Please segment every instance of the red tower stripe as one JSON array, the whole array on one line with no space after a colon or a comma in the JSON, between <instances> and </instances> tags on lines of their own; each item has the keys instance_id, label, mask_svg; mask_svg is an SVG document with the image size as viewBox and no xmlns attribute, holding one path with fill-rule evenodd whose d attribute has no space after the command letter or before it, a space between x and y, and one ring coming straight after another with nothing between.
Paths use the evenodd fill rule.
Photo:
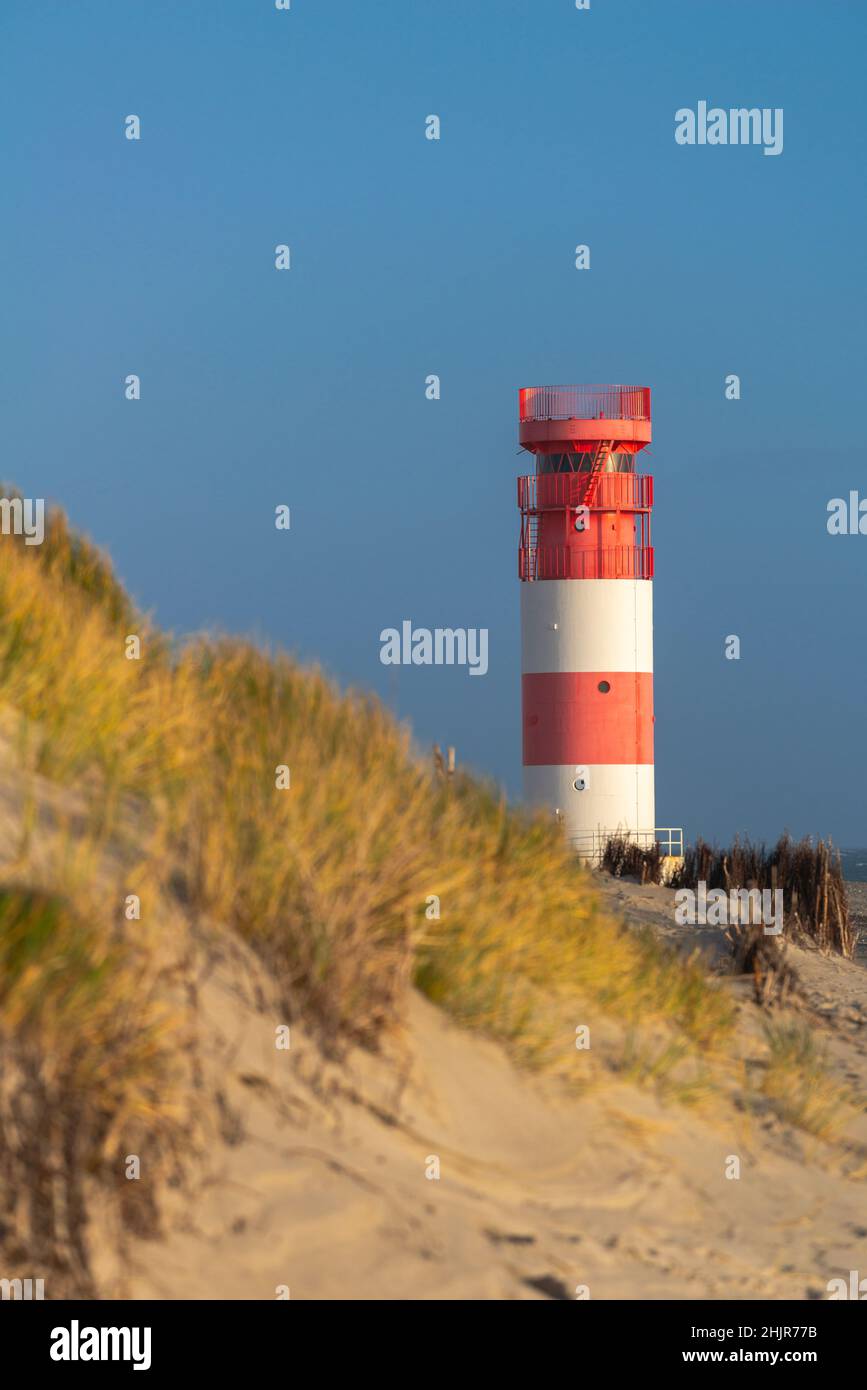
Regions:
<instances>
[{"instance_id":1,"label":"red tower stripe","mask_svg":"<svg viewBox=\"0 0 867 1390\"><path fill-rule=\"evenodd\" d=\"M523 761L525 765L653 764L653 675L648 672L618 672L523 674L522 679L523 736ZM609 684L607 692L599 690L600 682Z\"/></svg>"}]
</instances>

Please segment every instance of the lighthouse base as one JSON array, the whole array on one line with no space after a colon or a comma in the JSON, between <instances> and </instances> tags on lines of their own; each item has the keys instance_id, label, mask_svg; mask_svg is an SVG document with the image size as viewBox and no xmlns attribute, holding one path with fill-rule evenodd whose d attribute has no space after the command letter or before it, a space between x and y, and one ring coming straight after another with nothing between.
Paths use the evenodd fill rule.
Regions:
<instances>
[{"instance_id":1,"label":"lighthouse base","mask_svg":"<svg viewBox=\"0 0 867 1390\"><path fill-rule=\"evenodd\" d=\"M530 803L546 807L561 823L569 840L581 856L595 861L599 857L609 836L619 833L653 842L655 805L653 764L596 764L581 769L571 766L531 765L523 768L524 798Z\"/></svg>"}]
</instances>

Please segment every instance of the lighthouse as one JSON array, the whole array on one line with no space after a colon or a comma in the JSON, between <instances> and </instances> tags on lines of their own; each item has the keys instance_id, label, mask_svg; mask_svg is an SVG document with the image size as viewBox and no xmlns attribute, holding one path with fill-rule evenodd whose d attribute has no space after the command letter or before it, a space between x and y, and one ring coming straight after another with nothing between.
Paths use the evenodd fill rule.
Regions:
<instances>
[{"instance_id":1,"label":"lighthouse","mask_svg":"<svg viewBox=\"0 0 867 1390\"><path fill-rule=\"evenodd\" d=\"M519 442L534 458L535 472L517 479L520 516L519 577L521 584L523 773L525 799L548 808L559 819L576 851L586 859L597 860L608 836L620 832L647 846L655 840L652 588L654 560L650 531L654 479L636 469L640 452L651 440L650 388L629 386L524 387L519 393Z\"/></svg>"}]
</instances>

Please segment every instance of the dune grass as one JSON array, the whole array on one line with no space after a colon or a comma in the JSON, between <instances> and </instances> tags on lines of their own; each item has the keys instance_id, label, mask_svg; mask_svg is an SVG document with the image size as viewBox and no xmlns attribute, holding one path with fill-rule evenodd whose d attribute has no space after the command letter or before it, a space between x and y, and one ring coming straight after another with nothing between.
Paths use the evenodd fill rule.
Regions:
<instances>
[{"instance_id":1,"label":"dune grass","mask_svg":"<svg viewBox=\"0 0 867 1390\"><path fill-rule=\"evenodd\" d=\"M98 921L99 909L82 918L64 897L38 889L7 884L0 888L0 1203L0 1244L8 1260L25 1259L48 1275L53 1297L70 1288L80 1294L90 1291L84 1189L89 1178L116 1189L129 1206L141 1209L138 1190L122 1190L122 1164L132 1145L155 1155L167 1130L177 1070L175 1051L179 1034L165 1005L147 988L135 947L113 940L107 923Z\"/></svg>"},{"instance_id":2,"label":"dune grass","mask_svg":"<svg viewBox=\"0 0 867 1390\"><path fill-rule=\"evenodd\" d=\"M605 915L554 825L507 809L496 791L464 775L440 785L413 753L409 736L374 698L339 691L319 672L236 640L201 638L177 650L133 609L106 560L53 514L41 548L5 538L0 558L0 700L27 717L36 768L49 777L86 788L90 825L97 836L119 835L130 818L142 847L142 868L192 910L235 928L269 958L297 1012L316 1022L326 1043L375 1043L382 1029L397 1021L410 979L464 1023L506 1040L530 1060L570 1046L575 1010L589 1005L640 1022L664 1023L696 1049L706 1047L727 1025L727 1007L695 966L681 962L651 939L621 929ZM141 659L127 659L131 635L141 639ZM438 919L425 912L434 894L441 905Z\"/></svg>"},{"instance_id":3,"label":"dune grass","mask_svg":"<svg viewBox=\"0 0 867 1390\"><path fill-rule=\"evenodd\" d=\"M808 1025L788 1022L766 1025L768 1056L762 1079L762 1090L778 1117L805 1132L823 1139L830 1139L840 1130L851 1112L853 1096L834 1079L825 1052Z\"/></svg>"}]
</instances>

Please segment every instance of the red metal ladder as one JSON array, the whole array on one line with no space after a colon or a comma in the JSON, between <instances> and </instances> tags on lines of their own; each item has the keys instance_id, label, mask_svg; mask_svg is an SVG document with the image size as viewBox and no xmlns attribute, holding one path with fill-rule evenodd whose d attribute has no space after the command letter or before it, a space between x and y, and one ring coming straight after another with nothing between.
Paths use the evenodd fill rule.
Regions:
<instances>
[{"instance_id":1,"label":"red metal ladder","mask_svg":"<svg viewBox=\"0 0 867 1390\"><path fill-rule=\"evenodd\" d=\"M592 503L601 476L606 462L610 456L614 446L614 441L601 441L598 445L594 456L590 475L583 499L583 505L589 507Z\"/></svg>"}]
</instances>

